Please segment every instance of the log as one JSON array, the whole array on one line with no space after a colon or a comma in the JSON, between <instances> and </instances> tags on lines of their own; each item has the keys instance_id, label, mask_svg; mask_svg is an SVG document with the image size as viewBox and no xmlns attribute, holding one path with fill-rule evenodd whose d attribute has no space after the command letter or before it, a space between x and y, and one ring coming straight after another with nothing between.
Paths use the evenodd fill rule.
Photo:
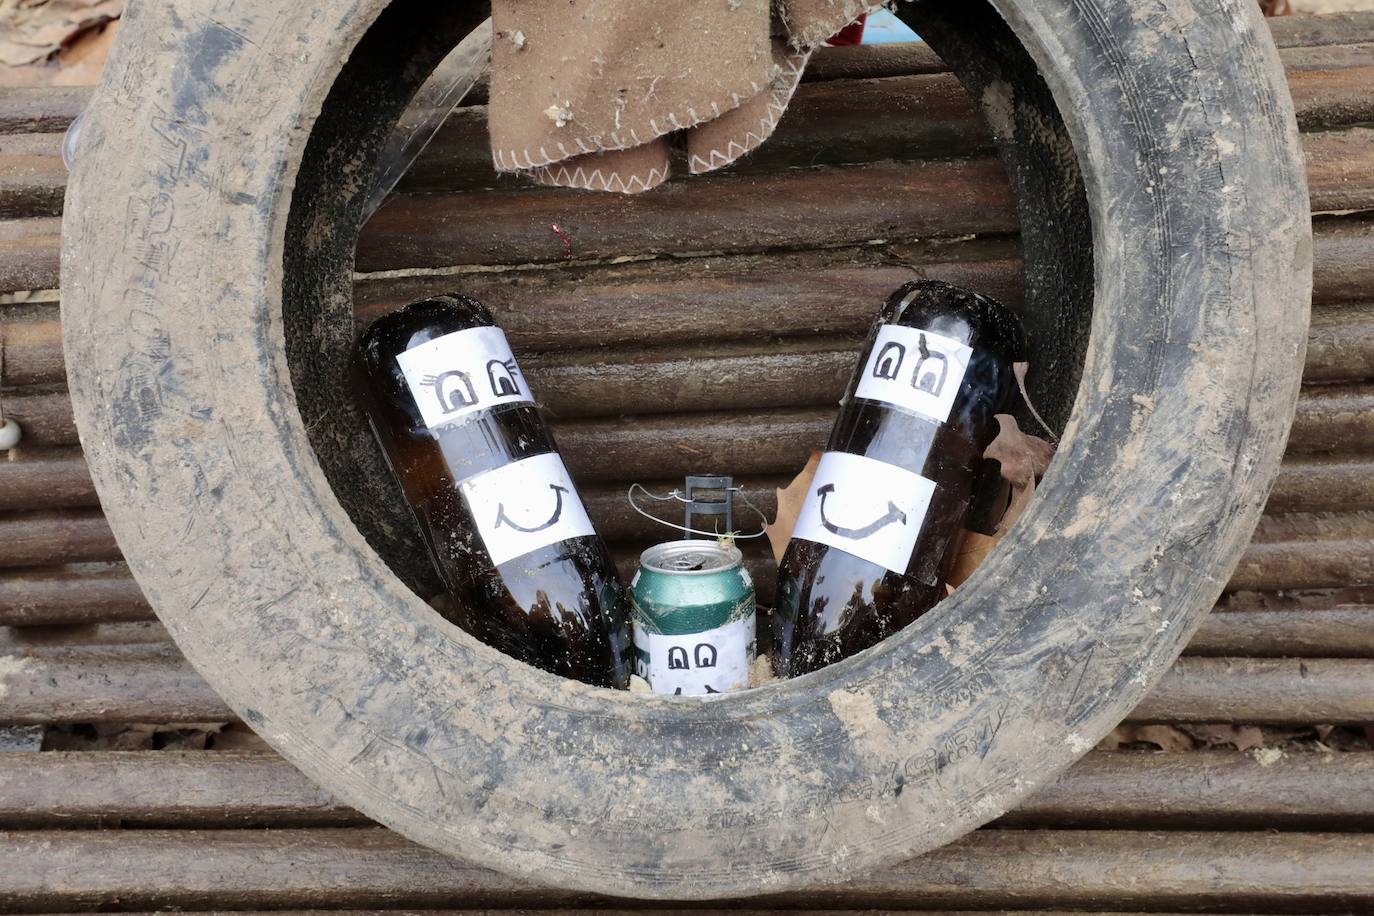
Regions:
<instances>
[{"instance_id":1,"label":"log","mask_svg":"<svg viewBox=\"0 0 1374 916\"><path fill-rule=\"evenodd\" d=\"M729 168L734 173L869 162L887 159L910 161L992 151L994 143L985 121L975 110L970 96L950 73L904 75L881 79L849 79L805 84L799 88L773 136L754 153ZM399 184L399 194L429 193L497 187L529 189L529 183L496 173L491 160L486 107L476 106L456 110ZM1342 69L1330 75L1338 79Z\"/></svg>"},{"instance_id":2,"label":"log","mask_svg":"<svg viewBox=\"0 0 1374 916\"><path fill-rule=\"evenodd\" d=\"M534 354L613 347L686 346L775 338L863 335L879 304L900 284L920 274L985 290L1017 308L1021 303L1019 245L1013 240L910 246L901 252L903 263L893 263L892 254L875 248L756 256L717 257L598 267L480 273L460 277L422 277L364 281L356 286L357 318L362 325L410 301L459 288L489 304L522 360ZM6 386L64 382L57 308L30 309L31 321L15 317L4 330Z\"/></svg>"},{"instance_id":3,"label":"log","mask_svg":"<svg viewBox=\"0 0 1374 916\"><path fill-rule=\"evenodd\" d=\"M1227 912L1360 910L1374 904L1374 835L1327 833L982 830L924 856L842 884L821 885L802 893L756 898L754 905L817 908L1023 908L1202 909ZM559 907L608 903L590 895L540 888L450 859L377 828L267 831L13 831L0 834L0 856L9 866L0 877L0 906L11 912L154 908L260 908Z\"/></svg>"},{"instance_id":4,"label":"log","mask_svg":"<svg viewBox=\"0 0 1374 916\"><path fill-rule=\"evenodd\" d=\"M59 653L39 655L0 655L0 721L20 724L174 722L226 722L235 719L219 698L183 658L173 654L138 657L112 657L98 653Z\"/></svg>"},{"instance_id":5,"label":"log","mask_svg":"<svg viewBox=\"0 0 1374 916\"><path fill-rule=\"evenodd\" d=\"M1341 657L1374 658L1374 590L1353 587L1330 592L1262 593L1244 592L1225 596L1192 637L1185 651L1189 655L1205 656L1334 658Z\"/></svg>"},{"instance_id":6,"label":"log","mask_svg":"<svg viewBox=\"0 0 1374 916\"><path fill-rule=\"evenodd\" d=\"M1282 49L1303 48L1316 48L1343 45L1363 44L1374 42L1374 19L1366 12L1340 12L1316 16L1298 16L1266 19L1276 45Z\"/></svg>"},{"instance_id":7,"label":"log","mask_svg":"<svg viewBox=\"0 0 1374 916\"><path fill-rule=\"evenodd\" d=\"M990 155L939 161L883 162L848 156L837 150L820 156L859 164L757 174L750 169L670 183L651 195L606 198L553 189L468 190L395 197L363 228L356 267L363 272L473 264L553 262L577 259L814 247L861 243L874 239L907 239L1016 232L1019 226L1001 162ZM1304 136L1313 212L1341 211L1374 207L1374 133L1361 127ZM898 126L891 137L868 138L860 145L865 155L895 157L906 147ZM779 156L785 166L806 153L808 142L785 142ZM469 208L481 210L482 220L454 218ZM552 228L555 224L570 241L568 247ZM900 108L901 99L888 99L886 105ZM888 123L888 118L874 117L865 122Z\"/></svg>"},{"instance_id":8,"label":"log","mask_svg":"<svg viewBox=\"0 0 1374 916\"><path fill-rule=\"evenodd\" d=\"M10 460L0 462L0 511L9 511L44 508L95 507L99 505L86 463L78 447L19 449Z\"/></svg>"},{"instance_id":9,"label":"log","mask_svg":"<svg viewBox=\"0 0 1374 916\"><path fill-rule=\"evenodd\" d=\"M812 58L803 76L804 82L844 79L862 79L946 72L947 68L929 46L917 42L888 45L851 46L820 49ZM84 87L0 87L0 134L64 131L88 103L92 89ZM1311 17L1278 18L1266 20L1287 67L1293 69L1293 56L1314 50L1374 43L1374 18L1367 12L1350 12Z\"/></svg>"},{"instance_id":10,"label":"log","mask_svg":"<svg viewBox=\"0 0 1374 916\"><path fill-rule=\"evenodd\" d=\"M558 189L490 190L394 198L373 217L360 238L357 265L363 272L486 264L513 264L653 255L676 255L723 250L739 251L859 244L876 239L907 239L1015 232L1017 223L1000 163L987 157L911 163L885 162L754 175L725 174L670 184L654 194L631 197L592 196ZM0 245L0 275L9 290L55 286L55 227L43 217L7 223L15 239ZM1311 186L1318 209L1349 209L1364 194L1343 164L1364 135L1357 131L1331 139L1314 134ZM481 211L482 220L456 219L464 211ZM569 251L554 226L571 241Z\"/></svg>"},{"instance_id":11,"label":"log","mask_svg":"<svg viewBox=\"0 0 1374 916\"><path fill-rule=\"evenodd\" d=\"M1226 722L1260 724L1362 724L1374 721L1374 659L1298 659L1196 658L1181 658L1129 717L1136 722Z\"/></svg>"},{"instance_id":12,"label":"log","mask_svg":"<svg viewBox=\"0 0 1374 916\"><path fill-rule=\"evenodd\" d=\"M1374 509L1374 460L1361 455L1323 456L1296 455L1285 460L1265 510L1271 514L1367 511ZM99 506L84 458L77 446L46 449L21 449L11 461L0 462L0 510L10 511L68 507L79 508ZM623 499L630 481L612 484L591 482L582 488L583 499L593 504L602 499L605 508L591 510L605 538L624 539L617 525L624 513L614 514L612 509L629 510ZM792 467L779 474L740 477L741 481L750 488L749 496L770 518L774 511L772 490L789 482ZM655 493L666 492L682 484L681 479L639 480Z\"/></svg>"},{"instance_id":13,"label":"log","mask_svg":"<svg viewBox=\"0 0 1374 916\"><path fill-rule=\"evenodd\" d=\"M681 255L717 251L754 251L862 243L877 239L912 239L1016 232L1018 225L1000 161L990 158L906 163L886 163L751 175L710 175L665 185L653 193L635 196L595 195L563 189L489 190L392 198L370 219L359 240L356 268L361 272L487 264L516 264L653 255ZM464 212L481 214L481 219L462 219Z\"/></svg>"},{"instance_id":14,"label":"log","mask_svg":"<svg viewBox=\"0 0 1374 916\"><path fill-rule=\"evenodd\" d=\"M56 217L46 216L22 219L0 221L0 293L54 288L58 285L61 220Z\"/></svg>"},{"instance_id":15,"label":"log","mask_svg":"<svg viewBox=\"0 0 1374 916\"><path fill-rule=\"evenodd\" d=\"M176 658L179 652L164 626L155 620L128 622L101 622L78 626L33 626L18 628L0 628L0 654L15 656L41 654L46 656L69 655L78 656L107 655L111 657Z\"/></svg>"},{"instance_id":16,"label":"log","mask_svg":"<svg viewBox=\"0 0 1374 916\"><path fill-rule=\"evenodd\" d=\"M1296 589L1340 587L1374 582L1374 527L1367 512L1350 514L1269 516L1262 519L1252 543L1247 547L1227 587L1233 590L1261 591L1279 588Z\"/></svg>"},{"instance_id":17,"label":"log","mask_svg":"<svg viewBox=\"0 0 1374 916\"><path fill-rule=\"evenodd\" d=\"M6 388L29 385L48 385L65 384L66 377L57 304L52 305L5 306L0 324L0 347L3 351L3 359L0 363L0 385Z\"/></svg>"},{"instance_id":18,"label":"log","mask_svg":"<svg viewBox=\"0 0 1374 916\"><path fill-rule=\"evenodd\" d=\"M1368 87L1374 79L1374 66L1370 65L1365 48L1342 48L1333 49L1302 49L1281 54L1286 65L1288 86L1292 96L1300 129L1307 131L1371 120L1374 116L1374 100L1358 87ZM1355 51L1357 54L1331 54L1330 51Z\"/></svg>"},{"instance_id":19,"label":"log","mask_svg":"<svg viewBox=\"0 0 1374 916\"><path fill-rule=\"evenodd\" d=\"M13 513L0 516L0 567L32 566L54 563L72 563L116 560L121 558L118 547L103 515L97 508Z\"/></svg>"},{"instance_id":20,"label":"log","mask_svg":"<svg viewBox=\"0 0 1374 916\"><path fill-rule=\"evenodd\" d=\"M1374 379L1374 303L1363 302L1316 307L1313 311L1309 331L1307 356L1303 381L1312 382L1367 380Z\"/></svg>"},{"instance_id":21,"label":"log","mask_svg":"<svg viewBox=\"0 0 1374 916\"><path fill-rule=\"evenodd\" d=\"M14 724L106 723L133 722L229 722L236 717L183 659L173 653L30 652L23 655L0 655L0 722ZM1260 659L1186 657L1179 659L1127 720L1134 722L1277 724L1363 724L1374 720L1374 659Z\"/></svg>"},{"instance_id":22,"label":"log","mask_svg":"<svg viewBox=\"0 0 1374 916\"><path fill-rule=\"evenodd\" d=\"M926 47L920 50L908 55L886 53L892 59L870 67L878 72L903 71L880 79L860 75L838 80L831 72L821 81L808 81L799 89L773 137L760 150L731 167L734 173L827 165L964 156L993 149L990 131L965 90ZM1358 123L1374 118L1374 104L1364 89L1374 77L1374 48L1358 45L1288 51L1284 57L1300 126L1310 131ZM491 164L485 105L467 105L454 112L397 187L402 195L495 187L528 188L521 180L499 176ZM13 217L60 215L66 172L60 158L61 132L41 132L0 137L0 215ZM1328 164L1357 178L1356 164L1331 160ZM1357 142L1350 150L1358 157L1367 155ZM933 59L939 70L933 70L917 58ZM1312 183L1320 189L1325 185L1319 178ZM1323 200L1321 209L1334 209Z\"/></svg>"},{"instance_id":23,"label":"log","mask_svg":"<svg viewBox=\"0 0 1374 916\"><path fill-rule=\"evenodd\" d=\"M700 425L687 426L658 417L562 424L558 435L567 464L580 481L589 512L603 537L618 545L627 565L649 544L675 537L674 532L634 512L625 498L634 474L654 492L663 493L679 485L682 475L697 467L731 468L750 489L751 498L766 517L776 512L772 489L783 484L804 464L810 449L823 447L830 424L829 412L789 411L773 415L770 422L744 421L733 415L693 417ZM1259 591L1300 588L1327 588L1374 581L1374 511L1350 511L1327 513L1304 512L1265 516L1230 581L1229 589ZM119 549L102 514L97 509L32 510L0 518L0 567L32 566L120 559ZM756 583L762 603L771 604L773 571L765 561L763 540L742 544L761 573ZM743 533L758 530L758 516L741 503L736 528ZM680 515L642 498L641 503L659 517L680 523ZM1355 472L1348 474L1362 483L1369 480ZM672 478L660 479L654 475L674 472Z\"/></svg>"},{"instance_id":24,"label":"log","mask_svg":"<svg viewBox=\"0 0 1374 916\"><path fill-rule=\"evenodd\" d=\"M819 49L809 62L802 77L804 83L817 81L897 77L916 74L947 73L948 68L935 52L925 43L895 43L884 45L843 46Z\"/></svg>"},{"instance_id":25,"label":"log","mask_svg":"<svg viewBox=\"0 0 1374 916\"><path fill-rule=\"evenodd\" d=\"M51 827L272 827L351 826L370 822L320 788L283 759L271 753L222 751L198 752L153 751L149 752L50 752L0 754L0 829Z\"/></svg>"},{"instance_id":26,"label":"log","mask_svg":"<svg viewBox=\"0 0 1374 916\"><path fill-rule=\"evenodd\" d=\"M61 213L67 175L60 156L62 133L34 133L14 135L0 135L0 218L6 219L33 216L55 216Z\"/></svg>"},{"instance_id":27,"label":"log","mask_svg":"<svg viewBox=\"0 0 1374 916\"><path fill-rule=\"evenodd\" d=\"M1374 754L1293 753L1262 763L1250 754L1228 750L1175 753L1094 752L995 824L1004 827L1048 829L1072 827L1152 829L1360 829L1374 817L1374 794L1366 791L1374 773ZM357 826L369 821L319 787L284 760L272 753L223 751L193 752L152 751L148 752L43 752L0 754L0 829L113 827L164 828L209 828Z\"/></svg>"},{"instance_id":28,"label":"log","mask_svg":"<svg viewBox=\"0 0 1374 916\"><path fill-rule=\"evenodd\" d=\"M123 563L119 564L8 570L0 569L0 626L42 626L152 620L153 614L145 598Z\"/></svg>"},{"instance_id":29,"label":"log","mask_svg":"<svg viewBox=\"0 0 1374 916\"><path fill-rule=\"evenodd\" d=\"M1374 440L1374 383L1311 386L1306 388L1298 404L1289 438L1289 452L1293 454L1328 453L1351 451L1366 451Z\"/></svg>"},{"instance_id":30,"label":"log","mask_svg":"<svg viewBox=\"0 0 1374 916\"><path fill-rule=\"evenodd\" d=\"M1186 655L1235 657L1374 658L1374 592L1355 587L1329 592L1266 593L1244 592L1226 596L1203 622L1185 650ZM106 627L117 622L152 621L156 618L131 578L117 570L98 575L38 569L0 572L0 627L50 628L54 640L85 641L84 633L92 626ZM751 550L748 565L762 594L771 596L776 568ZM637 562L637 554L631 550L623 559L622 572L628 580Z\"/></svg>"},{"instance_id":31,"label":"log","mask_svg":"<svg viewBox=\"0 0 1374 916\"><path fill-rule=\"evenodd\" d=\"M22 448L65 446L75 445L79 442L69 397L65 389L56 389L45 386L34 386L3 394L4 411L7 418L15 420L23 430Z\"/></svg>"},{"instance_id":32,"label":"log","mask_svg":"<svg viewBox=\"0 0 1374 916\"><path fill-rule=\"evenodd\" d=\"M1285 460L1266 506L1266 512L1273 513L1360 511L1374 509L1374 464L1359 456L1324 457L1318 456L1294 456Z\"/></svg>"},{"instance_id":33,"label":"log","mask_svg":"<svg viewBox=\"0 0 1374 916\"><path fill-rule=\"evenodd\" d=\"M1345 216L1326 216L1314 220L1314 277L1313 306L1350 302L1367 301L1374 286L1374 259L1367 257L1374 247L1374 221L1365 214L1353 214Z\"/></svg>"},{"instance_id":34,"label":"log","mask_svg":"<svg viewBox=\"0 0 1374 916\"><path fill-rule=\"evenodd\" d=\"M1288 753L1275 760L1233 751L1199 751L1178 753L1100 752L1088 754L1058 779L1038 791L1019 808L995 822L997 826L1023 828L1089 828L1279 830L1287 829L1364 830L1374 821L1374 794L1367 791L1374 774L1374 754Z\"/></svg>"},{"instance_id":35,"label":"log","mask_svg":"<svg viewBox=\"0 0 1374 916\"><path fill-rule=\"evenodd\" d=\"M621 387L643 372L645 385L682 360L765 358L813 351L819 360L842 361L843 353L857 359L857 347L879 304L892 289L917 275L913 268L882 263L840 262L829 251L817 257L793 257L768 265L753 257L714 259L687 272L595 270L575 277L472 278L461 285L491 304L539 392L554 392L563 402L576 400L576 390L564 392L562 386L593 369L611 373L606 382ZM1374 304L1363 302L1321 306L1313 311L1304 379L1309 382L1374 380ZM3 382L6 386L54 385L66 382L56 307L34 307L25 321L15 317L0 328L4 347ZM923 263L924 275L972 281L978 288L1013 285L1020 261ZM361 298L375 292L359 286L359 326L408 300L388 284L386 298ZM806 403L768 390L762 402ZM844 379L824 391L821 400L838 398ZM407 285L415 299L435 290ZM557 323L548 322L549 311L563 316ZM1020 306L1020 289L1016 289L1011 302ZM993 270L1006 273L993 279L986 275ZM749 375L756 391L765 386ZM600 322L613 326L597 333Z\"/></svg>"},{"instance_id":36,"label":"log","mask_svg":"<svg viewBox=\"0 0 1374 916\"><path fill-rule=\"evenodd\" d=\"M965 91L926 45L903 47L829 49L817 55L770 143L733 167L736 171L962 155L991 148L990 132ZM53 94L51 114L33 111L44 95L30 92L15 100L0 100L0 214L17 217L60 214L66 173L60 159L61 131L70 119L71 94ZM1307 131L1357 123L1374 118L1374 104L1364 89L1374 77L1374 50L1365 44L1344 44L1337 46L1286 49L1283 56L1300 126ZM466 104L452 115L398 186L403 193L491 186L499 182L519 186L513 179L497 177L490 160L485 105ZM30 133L17 129L27 123L39 129Z\"/></svg>"},{"instance_id":37,"label":"log","mask_svg":"<svg viewBox=\"0 0 1374 916\"><path fill-rule=\"evenodd\" d=\"M660 359L650 356L636 364L621 361L600 363L593 356L561 376L549 369L549 382L540 387L547 363L532 360L530 374L574 472L586 479L671 477L709 464L741 474L784 473L801 465L810 449L821 445L833 419L833 406L851 365L852 350L831 350L822 362L808 362L809 343L778 347L763 361L743 348L716 347L722 359L693 365L690 356ZM1298 404L1288 445L1290 455L1365 451L1374 439L1374 383L1307 386ZM24 388L5 396L5 411L23 426L26 445L37 447L71 446L79 442L66 392ZM679 460L667 465L635 459L648 447L659 453L668 447L657 440L667 435ZM633 463L620 468L604 459L602 446ZM818 407L793 406L798 399L785 395L791 385ZM682 390L668 394L656 387L669 378ZM739 395L720 393L722 388L739 380ZM725 435L754 437L753 441L723 443ZM711 456L740 456L740 465ZM723 408L743 408L731 413L702 413ZM658 414L665 405L683 414ZM760 380L753 376L775 372L779 374ZM747 378L738 379L740 372L751 367Z\"/></svg>"},{"instance_id":38,"label":"log","mask_svg":"<svg viewBox=\"0 0 1374 916\"><path fill-rule=\"evenodd\" d=\"M64 131L88 103L93 89L84 87L0 87L0 134L11 134Z\"/></svg>"},{"instance_id":39,"label":"log","mask_svg":"<svg viewBox=\"0 0 1374 916\"><path fill-rule=\"evenodd\" d=\"M1374 130L1361 127L1305 135L1303 144L1307 159L1312 209L1314 213L1367 209L1374 203Z\"/></svg>"},{"instance_id":40,"label":"log","mask_svg":"<svg viewBox=\"0 0 1374 916\"><path fill-rule=\"evenodd\" d=\"M1314 302L1318 304L1365 301L1374 282L1374 221L1361 213L1349 216L1321 218L1315 225L1314 267L1315 277ZM360 287L359 308L362 318L376 317L367 306L386 310L418 296L461 287L483 298L519 302L532 314L544 306L559 304L535 301L532 296L543 288L537 281L528 290L511 287L534 276L547 277L549 269L530 271L459 273L441 276L371 278ZM21 220L0 223L0 292L16 289L45 289L57 284L56 252L58 220ZM928 275L975 287L995 296L1019 301L1019 278L1006 271L994 270L991 275L960 276L957 269L952 276L931 270ZM939 243L906 243L868 247L869 263L885 255L901 261L931 259L934 252L964 249ZM713 259L693 259L684 264L660 263L639 266L640 271L706 283L705 295L712 296L714 284L705 279ZM678 314L666 306L657 310L665 335L671 335L675 326L688 323L691 310ZM771 291L765 283L755 282L749 296L763 295L776 303L788 290ZM837 298L828 286L810 290L811 297L833 307ZM576 283L581 279L582 265L560 266L558 273ZM592 345L596 343L585 330L563 346ZM584 328L609 331L611 344L622 341L610 325L579 325ZM49 245L51 258L44 260L25 249ZM549 328L546 314L539 323L545 326L544 335L560 336L560 327ZM47 243L27 232L47 233ZM786 255L771 252L765 263ZM748 305L747 296L733 299L734 303ZM699 331L694 339L713 339ZM981 245L996 244L998 240L980 240ZM1019 261L1004 265L1019 270ZM576 299L585 305L597 300ZM30 277L31 270L47 271ZM838 282L832 289L848 289ZM569 313L567 320L583 316ZM505 295L493 294L504 287ZM886 284L884 292L897 284Z\"/></svg>"}]
</instances>

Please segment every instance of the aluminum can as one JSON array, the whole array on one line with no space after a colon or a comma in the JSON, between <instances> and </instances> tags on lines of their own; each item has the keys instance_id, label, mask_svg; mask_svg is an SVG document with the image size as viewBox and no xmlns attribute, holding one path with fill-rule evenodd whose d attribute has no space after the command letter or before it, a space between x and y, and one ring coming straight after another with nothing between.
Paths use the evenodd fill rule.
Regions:
<instances>
[{"instance_id":1,"label":"aluminum can","mask_svg":"<svg viewBox=\"0 0 1374 916\"><path fill-rule=\"evenodd\" d=\"M631 583L633 636L637 674L658 694L703 696L747 687L756 652L756 612L754 587L737 548L710 540L683 540L661 544L642 552L640 566Z\"/></svg>"}]
</instances>

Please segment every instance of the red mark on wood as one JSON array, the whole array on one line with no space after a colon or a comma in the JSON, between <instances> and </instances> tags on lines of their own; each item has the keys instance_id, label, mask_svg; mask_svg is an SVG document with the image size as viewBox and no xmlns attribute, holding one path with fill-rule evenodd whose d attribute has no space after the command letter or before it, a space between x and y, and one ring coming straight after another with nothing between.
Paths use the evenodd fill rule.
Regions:
<instances>
[{"instance_id":1,"label":"red mark on wood","mask_svg":"<svg viewBox=\"0 0 1374 916\"><path fill-rule=\"evenodd\" d=\"M573 256L572 242L568 235L556 224L551 223L550 226L554 233L558 236L564 247L564 260L571 260Z\"/></svg>"}]
</instances>

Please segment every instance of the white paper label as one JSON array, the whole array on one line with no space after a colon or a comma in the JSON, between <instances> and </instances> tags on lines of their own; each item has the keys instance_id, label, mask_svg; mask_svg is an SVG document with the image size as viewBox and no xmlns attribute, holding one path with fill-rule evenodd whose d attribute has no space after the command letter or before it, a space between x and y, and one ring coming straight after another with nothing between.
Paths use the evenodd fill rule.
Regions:
<instances>
[{"instance_id":1,"label":"white paper label","mask_svg":"<svg viewBox=\"0 0 1374 916\"><path fill-rule=\"evenodd\" d=\"M869 359L863 370L855 396L887 402L941 422L947 421L971 357L973 349L953 339L928 331L889 324L881 327Z\"/></svg>"},{"instance_id":2,"label":"white paper label","mask_svg":"<svg viewBox=\"0 0 1374 916\"><path fill-rule=\"evenodd\" d=\"M473 413L503 404L533 402L532 394L517 365L503 332L496 327L477 327L442 336L399 354L397 359L427 427L433 429L459 420Z\"/></svg>"},{"instance_id":3,"label":"white paper label","mask_svg":"<svg viewBox=\"0 0 1374 916\"><path fill-rule=\"evenodd\" d=\"M459 488L474 516L478 530L493 562L498 565L558 541L594 534L592 524L560 456L553 452L524 459L477 475L462 482Z\"/></svg>"},{"instance_id":4,"label":"white paper label","mask_svg":"<svg viewBox=\"0 0 1374 916\"><path fill-rule=\"evenodd\" d=\"M792 536L828 545L899 573L906 571L935 487L934 482L905 469L865 457L839 452L828 452L821 458Z\"/></svg>"},{"instance_id":5,"label":"white paper label","mask_svg":"<svg viewBox=\"0 0 1374 916\"><path fill-rule=\"evenodd\" d=\"M656 634L643 629L637 621L634 625L634 640L637 658L637 673L649 683L655 694L702 696L748 687L749 672L755 657L755 635L756 615L751 612L747 616L702 633L679 635Z\"/></svg>"}]
</instances>

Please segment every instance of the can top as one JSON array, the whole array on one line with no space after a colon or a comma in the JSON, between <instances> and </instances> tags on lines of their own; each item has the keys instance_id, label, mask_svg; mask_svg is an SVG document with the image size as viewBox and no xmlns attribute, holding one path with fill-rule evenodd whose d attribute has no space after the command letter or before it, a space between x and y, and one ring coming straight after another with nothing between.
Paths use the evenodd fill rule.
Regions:
<instances>
[{"instance_id":1,"label":"can top","mask_svg":"<svg viewBox=\"0 0 1374 916\"><path fill-rule=\"evenodd\" d=\"M742 564L742 554L737 548L706 540L681 540L660 544L649 548L642 553L640 560L642 568L650 571L671 575L704 575L736 568Z\"/></svg>"}]
</instances>

